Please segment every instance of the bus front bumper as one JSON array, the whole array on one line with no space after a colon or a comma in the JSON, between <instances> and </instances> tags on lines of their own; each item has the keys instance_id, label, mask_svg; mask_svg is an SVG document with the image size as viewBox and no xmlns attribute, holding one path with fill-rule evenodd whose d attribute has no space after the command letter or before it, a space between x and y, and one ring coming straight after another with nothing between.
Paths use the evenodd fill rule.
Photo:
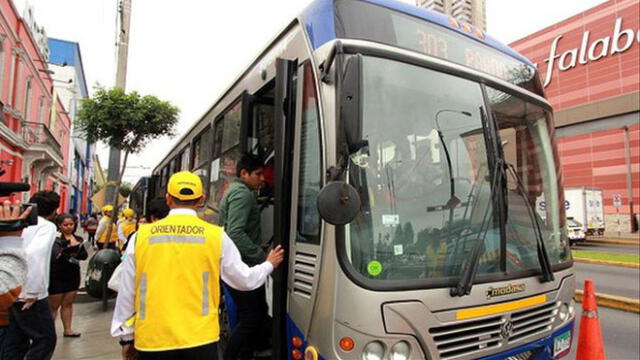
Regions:
<instances>
[{"instance_id":1,"label":"bus front bumper","mask_svg":"<svg viewBox=\"0 0 640 360\"><path fill-rule=\"evenodd\" d=\"M565 357L570 353L573 340L574 330L574 320L571 320L569 323L555 331L549 336L504 352L479 359L480 360L525 359L538 360L559 359Z\"/></svg>"}]
</instances>

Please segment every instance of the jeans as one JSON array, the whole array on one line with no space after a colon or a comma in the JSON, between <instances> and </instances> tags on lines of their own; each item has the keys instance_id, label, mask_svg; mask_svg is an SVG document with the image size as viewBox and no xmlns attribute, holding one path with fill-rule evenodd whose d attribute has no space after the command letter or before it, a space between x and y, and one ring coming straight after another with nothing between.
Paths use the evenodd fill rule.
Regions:
<instances>
[{"instance_id":1,"label":"jeans","mask_svg":"<svg viewBox=\"0 0 640 360\"><path fill-rule=\"evenodd\" d=\"M54 323L49 305L47 298L36 301L29 309L22 311L25 302L17 301L9 309L10 318L4 343L2 347L1 360L14 360L18 359L31 360L46 360L51 359L56 345L56 336Z\"/></svg>"},{"instance_id":2,"label":"jeans","mask_svg":"<svg viewBox=\"0 0 640 360\"><path fill-rule=\"evenodd\" d=\"M217 346L217 342L196 347L184 349L152 352L139 351L139 359L142 360L218 360Z\"/></svg>"},{"instance_id":3,"label":"jeans","mask_svg":"<svg viewBox=\"0 0 640 360\"><path fill-rule=\"evenodd\" d=\"M228 287L230 293L237 308L238 322L230 338L224 353L224 360L248 359L252 359L254 351L257 347L259 341L264 340L264 336L262 333L268 321L267 307L265 295L265 287L263 286L255 290L249 291L239 291L232 288Z\"/></svg>"},{"instance_id":4,"label":"jeans","mask_svg":"<svg viewBox=\"0 0 640 360\"><path fill-rule=\"evenodd\" d=\"M95 246L95 232L87 232L88 236L88 242L93 246Z\"/></svg>"}]
</instances>

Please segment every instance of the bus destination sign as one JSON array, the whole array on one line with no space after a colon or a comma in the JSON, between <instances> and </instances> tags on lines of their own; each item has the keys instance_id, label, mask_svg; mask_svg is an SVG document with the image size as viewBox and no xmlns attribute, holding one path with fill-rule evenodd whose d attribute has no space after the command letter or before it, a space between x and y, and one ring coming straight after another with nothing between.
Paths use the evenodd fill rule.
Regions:
<instances>
[{"instance_id":1,"label":"bus destination sign","mask_svg":"<svg viewBox=\"0 0 640 360\"><path fill-rule=\"evenodd\" d=\"M498 51L486 46L479 42L437 25L407 17L400 14L393 14L391 17L395 34L396 45L463 65L494 76L506 81L516 84L520 84L528 82L532 79L535 73L534 68Z\"/></svg>"}]
</instances>

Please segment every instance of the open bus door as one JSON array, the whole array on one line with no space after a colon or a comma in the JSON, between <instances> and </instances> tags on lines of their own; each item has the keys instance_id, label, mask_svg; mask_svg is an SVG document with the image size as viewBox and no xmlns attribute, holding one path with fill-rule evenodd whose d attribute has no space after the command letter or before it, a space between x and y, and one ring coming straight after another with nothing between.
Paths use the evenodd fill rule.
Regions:
<instances>
[{"instance_id":1,"label":"open bus door","mask_svg":"<svg viewBox=\"0 0 640 360\"><path fill-rule=\"evenodd\" d=\"M294 129L296 106L296 76L297 66L296 61L277 59L276 68L276 77L255 94L245 93L242 97L242 112L240 130L239 153L251 152L262 157L269 155L273 160L272 201L267 200L261 211L262 220L263 243L268 243L273 238L273 246L281 245L285 250L285 254L289 251L289 231L291 224L291 198L293 159ZM288 351L287 346L286 320L287 314L287 260L285 255L285 259L271 276L266 286L268 303L273 319L271 332L273 345L272 354L273 359L287 358ZM237 315L235 305L230 295L223 287L223 298L220 305L220 315L221 331L218 349L221 359L231 334L237 323Z\"/></svg>"},{"instance_id":2,"label":"open bus door","mask_svg":"<svg viewBox=\"0 0 640 360\"><path fill-rule=\"evenodd\" d=\"M287 286L289 246L291 215L291 197L293 161L294 127L295 121L296 75L297 67L295 61L278 58L276 64L275 119L275 154L274 201L275 205L274 224L274 246L281 245L285 251L285 259L273 274L274 285L273 290L273 359L283 359L288 358L286 323L288 290Z\"/></svg>"}]
</instances>

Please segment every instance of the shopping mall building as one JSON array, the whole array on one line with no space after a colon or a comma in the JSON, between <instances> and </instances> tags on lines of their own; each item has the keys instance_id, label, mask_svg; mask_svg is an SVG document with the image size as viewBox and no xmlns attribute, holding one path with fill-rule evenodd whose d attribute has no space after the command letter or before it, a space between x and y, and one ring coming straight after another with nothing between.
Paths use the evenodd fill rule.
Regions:
<instances>
[{"instance_id":1,"label":"shopping mall building","mask_svg":"<svg viewBox=\"0 0 640 360\"><path fill-rule=\"evenodd\" d=\"M536 63L540 72L547 96L554 108L558 143L562 166L565 187L595 187L603 189L605 220L608 231L617 232L619 219L622 232L630 232L632 215L637 219L640 207L640 4L637 0L611 0L510 44L515 49ZM622 198L620 203L614 203L614 197Z\"/></svg>"}]
</instances>

